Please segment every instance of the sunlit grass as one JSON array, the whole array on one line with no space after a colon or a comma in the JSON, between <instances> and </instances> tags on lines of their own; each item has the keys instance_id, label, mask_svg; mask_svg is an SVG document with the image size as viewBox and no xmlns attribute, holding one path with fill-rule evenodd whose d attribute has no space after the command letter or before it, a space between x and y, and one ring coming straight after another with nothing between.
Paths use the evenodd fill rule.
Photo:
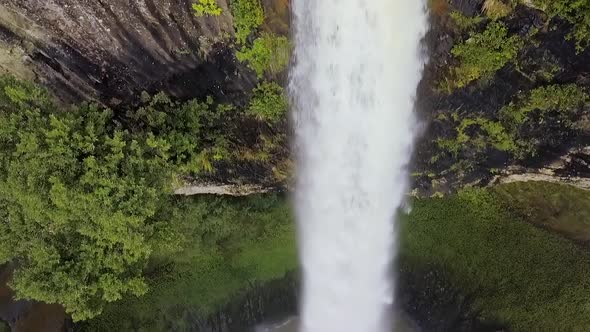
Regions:
<instances>
[{"instance_id":1,"label":"sunlit grass","mask_svg":"<svg viewBox=\"0 0 590 332\"><path fill-rule=\"evenodd\" d=\"M579 331L581 327L590 326L590 252L567 239L534 226L511 212L513 205L528 204L527 201L506 201L493 190L470 190L449 198L414 201L413 213L404 221L402 229L403 257L416 266L432 264L443 267L457 286L467 293L474 294L476 299L475 305L481 310L484 319L507 324L513 331ZM529 196L537 195L547 188L541 184L524 184Z\"/></svg>"}]
</instances>

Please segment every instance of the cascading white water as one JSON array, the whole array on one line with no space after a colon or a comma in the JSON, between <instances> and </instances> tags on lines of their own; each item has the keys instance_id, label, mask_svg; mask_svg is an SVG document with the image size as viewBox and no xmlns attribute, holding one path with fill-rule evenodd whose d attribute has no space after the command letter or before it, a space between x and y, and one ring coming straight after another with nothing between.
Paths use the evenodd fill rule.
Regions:
<instances>
[{"instance_id":1,"label":"cascading white water","mask_svg":"<svg viewBox=\"0 0 590 332\"><path fill-rule=\"evenodd\" d=\"M394 285L391 275L391 264L395 251L394 216L407 190L407 165L410 159L415 126L413 113L414 97L423 65L418 45L426 29L425 4L420 0L292 0L295 25L295 64L292 70L289 90L293 100L296 142L295 147L298 159L298 177L295 201L299 228L300 253L303 271L303 298L301 306L301 329L305 332L378 332L391 330L389 319Z\"/></svg>"}]
</instances>

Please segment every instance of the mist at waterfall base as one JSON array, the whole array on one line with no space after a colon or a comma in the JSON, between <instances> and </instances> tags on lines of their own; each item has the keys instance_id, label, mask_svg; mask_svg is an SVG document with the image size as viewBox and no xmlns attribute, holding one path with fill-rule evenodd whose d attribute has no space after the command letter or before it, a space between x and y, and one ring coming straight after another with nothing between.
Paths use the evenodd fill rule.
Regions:
<instances>
[{"instance_id":1,"label":"mist at waterfall base","mask_svg":"<svg viewBox=\"0 0 590 332\"><path fill-rule=\"evenodd\" d=\"M391 274L396 245L394 217L397 209L404 201L409 177L407 168L411 155L416 123L413 112L415 94L423 65L419 44L426 30L425 3L417 0L293 0L295 57L290 76L289 92L292 99L295 136L294 148L298 159L295 207L298 221L300 254L303 273L303 291L300 312L300 330L304 332L378 332L392 330L391 314L395 284Z\"/></svg>"}]
</instances>

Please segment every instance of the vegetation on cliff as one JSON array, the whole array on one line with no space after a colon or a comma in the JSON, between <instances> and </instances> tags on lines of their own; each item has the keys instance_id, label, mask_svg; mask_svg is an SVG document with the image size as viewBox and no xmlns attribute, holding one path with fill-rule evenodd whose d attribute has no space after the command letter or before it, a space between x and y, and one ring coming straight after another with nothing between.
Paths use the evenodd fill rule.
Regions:
<instances>
[{"instance_id":1,"label":"vegetation on cliff","mask_svg":"<svg viewBox=\"0 0 590 332\"><path fill-rule=\"evenodd\" d=\"M462 160L485 160L491 150L496 150L509 153L514 159L521 160L535 156L541 148L552 145L557 146L562 143L573 128L575 121L583 110L590 102L590 96L585 90L574 84L568 85L550 85L531 90L529 93L518 95L516 99L505 106L491 119L475 112L471 114L461 116L459 112L454 112L449 116L442 114L435 120L441 123L450 123L457 134L437 139L438 146L442 151ZM537 125L551 123L552 130L548 131L539 131ZM435 155L434 158L441 158L441 155Z\"/></svg>"},{"instance_id":2,"label":"vegetation on cliff","mask_svg":"<svg viewBox=\"0 0 590 332\"><path fill-rule=\"evenodd\" d=\"M234 22L235 35L238 44L241 45L246 44L248 38L261 26L264 21L264 10L259 0L236 0L231 2L231 9Z\"/></svg>"},{"instance_id":3,"label":"vegetation on cliff","mask_svg":"<svg viewBox=\"0 0 590 332\"><path fill-rule=\"evenodd\" d=\"M432 49L432 61L427 71L433 78L418 99L424 101L421 107L430 127L419 146L415 175L418 190L416 194L437 195L454 190L466 183L485 184L500 170L512 165L525 165L529 167L541 167L566 151L583 146L589 131L586 120L590 110L588 71L589 52L584 46L583 38L573 38L573 31L583 32L588 29L586 2L572 0L547 2L542 0L529 2L496 0L485 0L481 7L457 2L435 1L430 5L436 8L434 22L437 30L430 33L438 38Z\"/></svg>"},{"instance_id":4,"label":"vegetation on cliff","mask_svg":"<svg viewBox=\"0 0 590 332\"><path fill-rule=\"evenodd\" d=\"M128 294L141 295L147 291L143 271L152 255L168 255L182 248L184 233L174 221L175 207L170 201L173 188L188 174L213 172L213 163L232 158L247 158L238 150L234 150L240 137L233 135L228 123L236 123L240 117L260 117L265 121L273 121L284 112L282 89L275 85L261 85L246 113L228 105L216 104L210 99L204 101L176 102L164 95L144 96L144 106L116 113L109 109L89 104L64 109L53 102L44 89L7 77L0 77L0 161L0 204L3 221L0 225L0 263L11 261L18 264L12 285L18 297L63 304L75 320L87 319L100 314L105 303L119 300ZM269 150L266 157L254 154L248 158L268 159Z\"/></svg>"},{"instance_id":5,"label":"vegetation on cliff","mask_svg":"<svg viewBox=\"0 0 590 332\"><path fill-rule=\"evenodd\" d=\"M455 45L450 52L457 58L458 66L451 68L450 78L447 77L443 84L444 88L448 89L459 88L463 87L475 80L482 79L490 79L495 72L503 67L517 56L519 49L523 47L523 42L519 36L508 36L508 30L506 26L501 23L495 22L489 24L483 32L471 34L469 38L463 42Z\"/></svg>"},{"instance_id":6,"label":"vegetation on cliff","mask_svg":"<svg viewBox=\"0 0 590 332\"><path fill-rule=\"evenodd\" d=\"M222 11L222 9L217 5L216 0L198 0L198 3L194 3L192 6L193 10L195 11L195 15L199 16L203 16L207 15L212 16L217 16L221 15Z\"/></svg>"},{"instance_id":7,"label":"vegetation on cliff","mask_svg":"<svg viewBox=\"0 0 590 332\"><path fill-rule=\"evenodd\" d=\"M267 33L263 33L260 37L255 40L251 48L246 47L237 52L236 56L239 61L246 62L251 69L255 71L258 77L263 77L264 73L272 75L282 72L288 65L290 58L291 43L286 37Z\"/></svg>"}]
</instances>

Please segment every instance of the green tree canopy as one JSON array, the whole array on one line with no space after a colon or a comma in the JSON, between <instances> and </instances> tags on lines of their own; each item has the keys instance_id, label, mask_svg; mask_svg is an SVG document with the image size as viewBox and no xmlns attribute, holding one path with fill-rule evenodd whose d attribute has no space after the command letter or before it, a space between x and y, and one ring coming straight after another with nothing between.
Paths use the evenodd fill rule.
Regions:
<instances>
[{"instance_id":1,"label":"green tree canopy","mask_svg":"<svg viewBox=\"0 0 590 332\"><path fill-rule=\"evenodd\" d=\"M110 110L87 104L70 110L62 110L52 103L44 90L6 77L0 77L0 239L0 263L11 261L17 265L11 285L18 297L62 304L76 321L98 316L106 302L116 301L126 294L142 295L148 290L142 274L150 254L155 250L176 250L181 238L169 220L165 201L170 195L173 182L180 169L191 169L206 137L199 136L200 128L215 120L210 111L211 103L190 102L179 106L160 94L153 98L147 106L124 114L115 114Z\"/></svg>"}]
</instances>

